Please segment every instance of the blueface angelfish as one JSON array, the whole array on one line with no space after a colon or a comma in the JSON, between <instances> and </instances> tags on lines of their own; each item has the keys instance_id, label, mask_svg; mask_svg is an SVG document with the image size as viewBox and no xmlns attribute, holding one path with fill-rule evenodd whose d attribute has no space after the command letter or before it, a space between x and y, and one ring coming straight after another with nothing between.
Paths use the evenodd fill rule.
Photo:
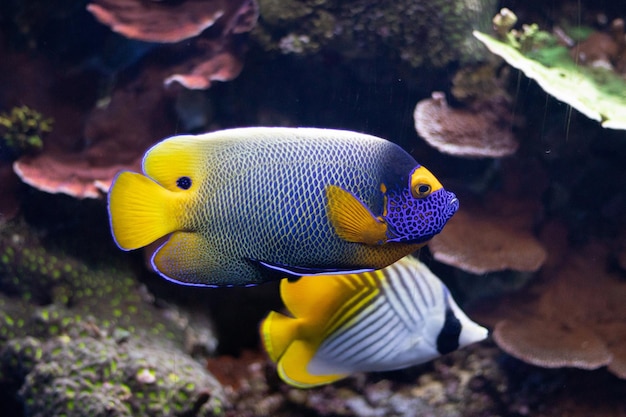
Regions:
<instances>
[{"instance_id":1,"label":"blueface angelfish","mask_svg":"<svg viewBox=\"0 0 626 417\"><path fill-rule=\"evenodd\" d=\"M263 344L270 358L275 362L281 379L293 386L305 388L331 383L357 372L387 371L416 365L486 338L488 331L469 319L455 302L447 288L426 266L410 255L381 270L356 274L331 275L323 277L304 277L294 282L283 280L280 285L281 296L292 317L273 311L261 322L260 333Z\"/></svg>"},{"instance_id":2,"label":"blueface angelfish","mask_svg":"<svg viewBox=\"0 0 626 417\"><path fill-rule=\"evenodd\" d=\"M142 169L144 173L122 172L115 177L109 195L109 214L113 236L120 249L131 250L146 246L163 237L165 241L152 255L152 267L165 278L188 285L213 286L251 285L292 275L372 270L382 268L414 251L439 232L458 208L458 201L454 194L445 190L437 179L399 146L381 138L353 132L327 129L254 127L225 130L195 136L183 135L169 138L155 145L144 154Z\"/></svg>"}]
</instances>

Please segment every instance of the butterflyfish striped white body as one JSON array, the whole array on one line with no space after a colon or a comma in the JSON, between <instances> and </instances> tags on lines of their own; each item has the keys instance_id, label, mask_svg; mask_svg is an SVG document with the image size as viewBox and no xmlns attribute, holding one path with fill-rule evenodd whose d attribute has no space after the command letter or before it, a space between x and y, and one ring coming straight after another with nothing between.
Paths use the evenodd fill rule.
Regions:
<instances>
[{"instance_id":1,"label":"butterflyfish striped white body","mask_svg":"<svg viewBox=\"0 0 626 417\"><path fill-rule=\"evenodd\" d=\"M203 286L251 285L282 277L380 269L418 249L442 229L460 205L454 194L445 190L437 179L399 146L386 140L365 134L331 129L258 127L223 130L195 136L187 135L175 136L158 143L146 152L143 159L143 173L122 172L116 176L109 193L109 215L114 241L124 250L139 249L165 236L164 241L151 257L152 266L164 277L181 284Z\"/></svg>"},{"instance_id":2,"label":"butterflyfish striped white body","mask_svg":"<svg viewBox=\"0 0 626 417\"><path fill-rule=\"evenodd\" d=\"M427 267L414 257L408 256L381 270L356 274L332 275L321 277L303 277L294 282L283 280L280 285L281 296L292 317L273 311L262 321L260 328L261 339L269 357L276 363L279 376L290 385L305 388L331 383L357 372L386 371L417 365L459 348L485 339L488 331L474 322L459 308L447 288Z\"/></svg>"}]
</instances>

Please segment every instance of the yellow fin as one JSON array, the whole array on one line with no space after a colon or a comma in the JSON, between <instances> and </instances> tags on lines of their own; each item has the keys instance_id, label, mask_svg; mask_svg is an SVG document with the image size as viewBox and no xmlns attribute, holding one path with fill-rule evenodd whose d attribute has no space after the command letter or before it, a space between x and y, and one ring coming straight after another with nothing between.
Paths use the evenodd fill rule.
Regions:
<instances>
[{"instance_id":1,"label":"yellow fin","mask_svg":"<svg viewBox=\"0 0 626 417\"><path fill-rule=\"evenodd\" d=\"M306 338L319 345L336 326L351 318L351 314L345 309L352 306L364 297L368 298L377 293L376 283L359 277L363 274L337 274L339 275L315 276L305 276L294 282L286 280L281 281L280 289L281 297L288 310L297 318L302 320L301 336ZM372 276L371 272L366 274L368 276Z\"/></svg>"},{"instance_id":2,"label":"yellow fin","mask_svg":"<svg viewBox=\"0 0 626 417\"><path fill-rule=\"evenodd\" d=\"M328 203L327 208L328 217L338 236L346 241L374 245L380 244L385 242L387 238L386 234L387 228L386 224L375 217L366 206L351 193L338 186L330 185L326 189L326 194Z\"/></svg>"},{"instance_id":3,"label":"yellow fin","mask_svg":"<svg viewBox=\"0 0 626 417\"><path fill-rule=\"evenodd\" d=\"M214 286L227 285L231 282L220 282L223 277L216 273L221 266L218 260L219 253L210 247L209 242L201 234L193 232L177 231L153 254L151 261L155 270L167 279L186 285L207 286Z\"/></svg>"},{"instance_id":4,"label":"yellow fin","mask_svg":"<svg viewBox=\"0 0 626 417\"><path fill-rule=\"evenodd\" d=\"M303 318L309 321L316 321L325 322L328 318L327 314L331 314L347 299L351 296L355 290L346 285L342 285L341 279L346 275L322 275L320 276L304 276L292 282L283 278L280 285L280 292L282 300L289 311L297 318Z\"/></svg>"},{"instance_id":5,"label":"yellow fin","mask_svg":"<svg viewBox=\"0 0 626 417\"><path fill-rule=\"evenodd\" d=\"M296 340L289 346L284 354L278 362L277 371L282 380L291 385L300 388L309 388L334 382L348 376L347 374L339 374L317 375L309 373L307 367L315 354L316 348L311 344L301 340Z\"/></svg>"},{"instance_id":6,"label":"yellow fin","mask_svg":"<svg viewBox=\"0 0 626 417\"><path fill-rule=\"evenodd\" d=\"M171 193L150 179L140 174L131 172L122 172L115 179L109 192L108 205L111 229L115 241L120 248L126 250L136 249L147 245L165 235L174 231L179 227L175 216L168 215L168 202Z\"/></svg>"},{"instance_id":7,"label":"yellow fin","mask_svg":"<svg viewBox=\"0 0 626 417\"><path fill-rule=\"evenodd\" d=\"M260 333L262 342L267 353L271 360L276 363L297 336L298 326L298 320L284 315L272 310L262 322L260 328Z\"/></svg>"}]
</instances>

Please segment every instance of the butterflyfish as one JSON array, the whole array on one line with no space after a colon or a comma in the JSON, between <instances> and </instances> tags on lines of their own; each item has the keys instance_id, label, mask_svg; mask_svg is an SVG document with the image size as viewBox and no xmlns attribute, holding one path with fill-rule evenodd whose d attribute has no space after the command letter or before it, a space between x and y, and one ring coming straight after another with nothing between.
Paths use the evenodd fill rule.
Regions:
<instances>
[{"instance_id":1,"label":"butterflyfish","mask_svg":"<svg viewBox=\"0 0 626 417\"><path fill-rule=\"evenodd\" d=\"M388 371L420 364L457 349L485 339L488 333L486 329L469 319L456 303L447 288L423 263L410 255L381 270L354 274L331 275L322 277L303 277L296 281L282 280L280 284L281 297L291 316L272 311L261 323L260 334L263 345L271 360L277 364L277 371L282 380L295 387L306 388L331 383L357 372Z\"/></svg>"},{"instance_id":2,"label":"butterflyfish","mask_svg":"<svg viewBox=\"0 0 626 417\"><path fill-rule=\"evenodd\" d=\"M197 135L174 136L157 143L145 153L142 163L143 174L125 171L115 176L108 198L108 209L113 238L122 250L138 249L159 240L160 244L151 257L152 267L165 278L182 284L202 286L252 285L283 277L373 270L384 267L419 248L442 229L460 205L454 194L444 189L435 176L397 145L381 138L354 132L330 129L253 127L232 129Z\"/></svg>"}]
</instances>

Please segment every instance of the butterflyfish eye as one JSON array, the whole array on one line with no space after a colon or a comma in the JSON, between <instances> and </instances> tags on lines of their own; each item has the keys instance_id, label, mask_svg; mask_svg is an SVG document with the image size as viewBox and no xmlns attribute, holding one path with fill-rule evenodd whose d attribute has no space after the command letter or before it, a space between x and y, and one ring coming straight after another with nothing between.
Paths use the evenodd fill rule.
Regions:
<instances>
[{"instance_id":1,"label":"butterflyfish eye","mask_svg":"<svg viewBox=\"0 0 626 417\"><path fill-rule=\"evenodd\" d=\"M417 184L413 189L413 194L415 198L423 198L429 195L431 191L431 186L427 184Z\"/></svg>"},{"instance_id":2,"label":"butterflyfish eye","mask_svg":"<svg viewBox=\"0 0 626 417\"><path fill-rule=\"evenodd\" d=\"M177 179L176 182L177 187L181 189L186 190L190 188L192 184L192 182L190 178L186 176L184 176Z\"/></svg>"}]
</instances>

